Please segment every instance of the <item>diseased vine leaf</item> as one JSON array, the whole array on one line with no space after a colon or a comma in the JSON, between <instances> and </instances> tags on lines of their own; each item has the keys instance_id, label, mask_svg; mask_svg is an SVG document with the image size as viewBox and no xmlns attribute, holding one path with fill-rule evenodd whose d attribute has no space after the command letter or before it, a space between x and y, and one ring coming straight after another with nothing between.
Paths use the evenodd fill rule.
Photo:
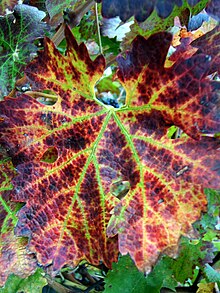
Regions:
<instances>
[{"instance_id":1,"label":"diseased vine leaf","mask_svg":"<svg viewBox=\"0 0 220 293\"><path fill-rule=\"evenodd\" d=\"M37 254L38 261L44 265L52 264L54 270L59 270L65 263L76 265L82 258L96 265L101 259L107 267L111 267L111 263L117 260L118 249L123 254L129 253L140 270L147 271L155 262L160 252L164 251L173 256L177 250L178 239L181 234L191 235L191 223L198 219L206 204L203 187L219 188L219 142L217 138L203 137L201 133L214 133L219 131L218 93L219 83L206 78L211 61L205 54L199 54L187 59L181 58L168 68L164 68L164 62L172 37L167 33L155 34L147 40L139 36L134 40L132 50L126 54L126 58L119 57L118 77L127 93L125 106L117 109L100 103L94 96L94 86L103 73L105 65L104 57L100 56L92 62L84 44L78 46L69 29L66 28L67 47L66 56L62 56L49 39L45 38L45 48L34 61L27 66L26 73L34 89L41 90L49 89L57 95L57 102L50 106L42 104L25 94L15 99L8 98L1 104L0 111L1 145L6 148L18 173L13 181L14 189L11 195L14 201L27 203L18 213L19 221L16 228L16 234L30 237L28 248ZM168 138L167 133L171 125L176 125L190 135L174 140ZM111 194L112 187L121 182L130 189L119 198ZM57 150L58 158L50 163L43 160L44 155L50 147Z\"/></svg>"},{"instance_id":2,"label":"diseased vine leaf","mask_svg":"<svg viewBox=\"0 0 220 293\"><path fill-rule=\"evenodd\" d=\"M127 106L143 106L147 103L150 108L155 110L155 118L158 128L163 125L166 129L164 122L174 124L179 127L190 136L197 139L203 133L214 133L218 132L220 126L219 111L219 82L211 81L205 78L213 64L213 60L208 55L202 54L195 55L188 59L180 58L169 68L164 68L164 63L171 40L171 35L167 33L161 33L151 36L147 41L142 37L138 36L134 41L132 50L127 55L125 59L121 56L118 57L119 69L118 76L127 93L126 102ZM159 109L161 121L156 117ZM139 98L134 100L133 96L137 96ZM189 115L192 111L195 115ZM157 47L154 46L157 41ZM205 115L206 119L202 119Z\"/></svg>"},{"instance_id":3,"label":"diseased vine leaf","mask_svg":"<svg viewBox=\"0 0 220 293\"><path fill-rule=\"evenodd\" d=\"M183 6L183 1L181 0L166 1L162 0L152 1L154 0L141 0L137 1L129 0L102 0L102 15L107 18L113 18L111 17L119 16L124 23L127 20L133 15L138 22L142 22L146 20L150 16L155 9L159 17L163 18L167 18L172 12L174 8ZM206 0L196 0L194 1L188 0L188 6L194 6L200 2L202 6L204 2L206 4L209 2ZM101 2L100 0L96 2Z\"/></svg>"},{"instance_id":4,"label":"diseased vine leaf","mask_svg":"<svg viewBox=\"0 0 220 293\"><path fill-rule=\"evenodd\" d=\"M5 105L10 103L10 109L6 106L5 111L14 109L18 114L15 122L10 121L5 117L2 125L9 122L17 125L17 131L16 136L25 142L18 147L26 147L27 143L33 146L32 150L29 154L32 158L27 165L26 154L18 154L14 147L10 148L10 155L20 174L21 162L25 163L24 170L28 177L26 183L31 179L40 181L36 193L28 183L27 190L24 183L20 186L21 181L18 176L14 183L19 196L23 194L19 201L26 201L26 195L33 193L32 202L24 207L29 215L26 219L32 227L28 229L22 220L16 230L24 235L29 235L32 229L36 231L39 237L31 244L33 251L37 252L39 261L45 265L53 261L54 268L58 269L66 262L77 264L78 261L85 258L92 263L98 264L101 259L107 266L111 266L111 262L117 259L117 238L107 239L106 228L110 216L109 212L114 207L113 203L104 198L104 190L99 188L100 176L97 162L90 151L94 149L101 137L101 133L105 130L102 125L107 111L93 100L95 83L102 75L105 63L104 58L100 56L93 63L90 59L86 47L82 44L79 49L69 30L68 40L69 46L67 53L68 57L62 57L48 39L45 45L46 49L40 55L38 61L36 59L27 69L27 75L31 78L32 74L38 77L32 88L41 84L45 88L49 88L61 95L54 107L46 106L36 103L36 116L31 112L36 102L26 95L17 100L8 99ZM52 165L41 160L47 149L52 146L58 150L58 159ZM23 114L30 109L30 130L23 126ZM38 130L40 141L45 134L46 144L40 143L39 148L35 146L36 135ZM37 74L33 68L37 65L43 65ZM51 138L49 133L52 129L56 130ZM41 226L45 228L43 234L39 234ZM16 109L18 100L22 109ZM45 66L51 57L52 64ZM64 86L58 89L61 79ZM37 118L39 127L34 124ZM54 198L50 199L52 191ZM14 157L11 152L17 153ZM34 220L36 214L38 221ZM57 73L59 67L61 72ZM15 201L17 196L14 194Z\"/></svg>"},{"instance_id":5,"label":"diseased vine leaf","mask_svg":"<svg viewBox=\"0 0 220 293\"><path fill-rule=\"evenodd\" d=\"M0 99L11 91L14 86L16 79L22 76L22 72L27 62L28 62L36 55L37 47L34 43L34 40L43 36L45 32L49 32L50 29L48 25L41 20L45 17L45 13L37 9L37 8L21 4L23 5L16 5L13 14L6 15L5 17L0 18L0 46L2 49L0 57Z\"/></svg>"}]
</instances>

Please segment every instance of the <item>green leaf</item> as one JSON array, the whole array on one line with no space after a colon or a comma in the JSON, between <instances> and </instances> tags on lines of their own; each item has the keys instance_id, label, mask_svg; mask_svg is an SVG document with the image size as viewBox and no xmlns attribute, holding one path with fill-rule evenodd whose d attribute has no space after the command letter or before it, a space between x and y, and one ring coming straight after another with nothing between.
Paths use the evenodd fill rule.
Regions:
<instances>
[{"instance_id":1,"label":"green leaf","mask_svg":"<svg viewBox=\"0 0 220 293\"><path fill-rule=\"evenodd\" d=\"M209 259L214 258L213 251L206 243L200 240L190 241L190 240L186 238L182 238L181 240L180 247L180 251L176 260L174 260L173 265L173 270L175 278L178 282L184 283L188 278L192 279L194 274L194 270L196 266L202 267L203 263L207 261L206 260L208 257Z\"/></svg>"},{"instance_id":2,"label":"green leaf","mask_svg":"<svg viewBox=\"0 0 220 293\"><path fill-rule=\"evenodd\" d=\"M208 206L207 213L203 214L201 220L194 224L195 228L199 231L202 236L204 241L208 241L214 245L219 252L220 250L220 245L218 240L218 236L220 228L219 220L220 208L220 191L208 189L205 189L205 193L207 197L208 202Z\"/></svg>"},{"instance_id":3,"label":"green leaf","mask_svg":"<svg viewBox=\"0 0 220 293\"><path fill-rule=\"evenodd\" d=\"M105 280L106 283L104 293L133 293L148 292L147 290L148 288L146 280L143 273L139 272L129 255L125 255L127 256L120 257L118 263L113 263L113 267L111 271L109 271Z\"/></svg>"},{"instance_id":4,"label":"green leaf","mask_svg":"<svg viewBox=\"0 0 220 293\"><path fill-rule=\"evenodd\" d=\"M208 264L206 264L205 267L204 271L208 280L208 282L217 282L219 287L220 283L220 273L213 268Z\"/></svg>"},{"instance_id":5,"label":"green leaf","mask_svg":"<svg viewBox=\"0 0 220 293\"><path fill-rule=\"evenodd\" d=\"M178 256L174 259L166 256L162 256L148 276L147 279L148 288L150 288L149 292L159 293L161 288L168 288L174 291L176 286L180 283L184 284L185 281L190 278L192 281L194 278L194 270L196 266L202 268L204 263L208 259L211 261L214 256L212 253L214 249L210 249L208 244L200 240L191 241L186 238L181 238L180 242L180 246Z\"/></svg>"},{"instance_id":6,"label":"green leaf","mask_svg":"<svg viewBox=\"0 0 220 293\"><path fill-rule=\"evenodd\" d=\"M168 288L171 290L175 291L175 288L178 284L176 279L175 278L173 268L174 264L174 260L173 259L166 256L163 256L156 265L153 270L148 276L146 280L147 282L148 288L147 286L148 290L147 292L155 293L159 293L162 288Z\"/></svg>"},{"instance_id":7,"label":"green leaf","mask_svg":"<svg viewBox=\"0 0 220 293\"><path fill-rule=\"evenodd\" d=\"M30 276L25 278L21 278L15 275L10 275L8 279L3 288L0 288L0 293L23 293L21 292L28 293L38 293L42 292L43 287L47 285L47 279L43 277L44 273L42 269L37 269L35 273L34 274Z\"/></svg>"}]
</instances>

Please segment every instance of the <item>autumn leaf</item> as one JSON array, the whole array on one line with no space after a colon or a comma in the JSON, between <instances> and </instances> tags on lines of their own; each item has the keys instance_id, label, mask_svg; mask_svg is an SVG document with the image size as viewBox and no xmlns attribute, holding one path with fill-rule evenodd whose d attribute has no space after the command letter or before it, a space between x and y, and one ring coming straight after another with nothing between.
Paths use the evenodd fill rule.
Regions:
<instances>
[{"instance_id":1,"label":"autumn leaf","mask_svg":"<svg viewBox=\"0 0 220 293\"><path fill-rule=\"evenodd\" d=\"M19 221L16 228L17 235L30 237L28 249L37 254L38 261L43 265L52 264L54 271L58 270L65 264L76 265L82 258L93 264L99 264L100 259L108 267L117 260L118 250L123 254L129 253L139 270L146 271L154 264L160 252L165 252L169 255L175 256L180 235L191 235L191 224L197 220L206 208L206 198L203 192L203 187L219 188L219 161L218 156L219 140L212 137L204 137L203 133L211 135L219 131L218 100L219 83L206 78L211 61L205 54L197 54L188 59L181 58L168 68L163 67L172 38L169 33L159 33L152 36L147 40L140 36L134 40L132 49L123 57L118 58L119 68L117 74L126 91L126 101L124 107L116 108L103 104L94 96L94 86L103 74L106 63L102 55L91 61L84 43L78 46L69 29L66 28L67 49L65 57L61 55L50 40L46 37L44 48L36 59L27 66L26 73L35 92L20 96L15 99L7 98L1 105L0 112L1 144L7 150L18 173L13 181L14 189L11 194L12 200L27 203L18 213ZM57 101L52 105L46 105L31 97L47 89L54 93ZM176 125L189 135L178 139L170 139L167 134L171 125Z\"/></svg>"}]
</instances>

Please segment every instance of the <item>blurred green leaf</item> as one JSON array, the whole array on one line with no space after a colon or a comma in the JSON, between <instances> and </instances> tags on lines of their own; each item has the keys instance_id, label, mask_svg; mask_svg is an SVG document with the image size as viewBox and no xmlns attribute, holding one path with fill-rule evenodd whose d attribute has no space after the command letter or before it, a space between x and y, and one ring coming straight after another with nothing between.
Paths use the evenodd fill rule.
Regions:
<instances>
[{"instance_id":1,"label":"blurred green leaf","mask_svg":"<svg viewBox=\"0 0 220 293\"><path fill-rule=\"evenodd\" d=\"M28 293L38 293L42 292L42 289L47 283L46 279L43 276L43 270L41 269L37 269L37 271L32 275L24 279L14 275L9 276L5 285L3 288L0 288L0 293L23 293L21 292Z\"/></svg>"}]
</instances>

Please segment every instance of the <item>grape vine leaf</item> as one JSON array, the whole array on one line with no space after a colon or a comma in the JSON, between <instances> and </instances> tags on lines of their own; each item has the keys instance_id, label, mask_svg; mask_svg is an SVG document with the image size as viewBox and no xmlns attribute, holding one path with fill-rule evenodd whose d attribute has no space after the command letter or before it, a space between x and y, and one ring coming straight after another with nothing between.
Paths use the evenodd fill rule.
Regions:
<instances>
[{"instance_id":1,"label":"grape vine leaf","mask_svg":"<svg viewBox=\"0 0 220 293\"><path fill-rule=\"evenodd\" d=\"M2 50L0 57L0 99L11 91L15 84L16 79L22 76L22 72L25 66L36 54L38 47L34 43L35 40L42 37L45 33L50 31L50 27L45 23L41 21L45 17L45 13L43 11L39 11L37 8L22 4L20 5L16 5L13 13L0 18L0 46Z\"/></svg>"},{"instance_id":2,"label":"grape vine leaf","mask_svg":"<svg viewBox=\"0 0 220 293\"><path fill-rule=\"evenodd\" d=\"M18 276L14 275L10 275L4 287L0 289L0 293L16 293L20 292L31 293L37 293L42 292L43 287L47 285L47 280L43 276L43 270L38 268L34 274L22 279Z\"/></svg>"},{"instance_id":3,"label":"grape vine leaf","mask_svg":"<svg viewBox=\"0 0 220 293\"><path fill-rule=\"evenodd\" d=\"M58 0L54 0L50 1L46 0L45 2L47 11L48 11L51 21L55 24L59 24L63 19L63 10L71 6L75 5L77 1L75 0L62 1Z\"/></svg>"},{"instance_id":4,"label":"grape vine leaf","mask_svg":"<svg viewBox=\"0 0 220 293\"><path fill-rule=\"evenodd\" d=\"M155 1L143 0L136 1L128 0L104 0L96 2L102 2L102 13L103 17L110 18L114 17L119 16L121 20L125 22L127 20L133 15L138 22L142 22L146 20L152 13L154 10L158 15L159 17L163 18L167 18L172 12L174 8L178 8L177 9L183 5L183 1L181 0L166 1L162 0ZM207 4L209 2L206 0L197 0L193 1L189 0L188 1L184 1L184 5L193 6L199 3L203 6L203 3Z\"/></svg>"},{"instance_id":5,"label":"grape vine leaf","mask_svg":"<svg viewBox=\"0 0 220 293\"><path fill-rule=\"evenodd\" d=\"M197 289L196 293L209 293L214 291L215 285L214 283L199 283L198 286L198 291Z\"/></svg>"},{"instance_id":6,"label":"grape vine leaf","mask_svg":"<svg viewBox=\"0 0 220 293\"><path fill-rule=\"evenodd\" d=\"M54 270L58 270L65 264L76 265L82 258L96 265L101 259L107 267L111 267L111 263L117 260L118 250L123 254L130 254L139 270L146 271L153 265L162 251L172 256L176 253L180 234L191 235L191 224L199 218L201 211L205 211L206 200L202 187L219 188L219 142L217 138L202 136L203 132L211 134L219 131L219 110L218 97L219 83L206 78L211 61L205 54L199 54L187 59L181 58L168 68L163 67L172 38L169 33L158 33L146 40L142 37L138 37L134 40L132 49L123 57L118 58L119 68L117 74L126 91L126 101L125 106L117 109L99 102L94 95L94 86L103 74L105 63L104 56L99 56L92 62L84 44L78 46L70 30L66 27L67 50L65 56L61 55L50 40L46 38L44 48L36 59L27 66L26 74L32 84L32 88L38 91L48 89L58 95L55 105L43 105L27 94L14 99L8 98L1 102L0 113L1 145L7 149L18 174L13 180L14 189L11 196L14 201L27 203L18 213L19 221L16 228L16 233L21 236L30 236L28 249L37 254L38 261L44 265L52 264ZM166 136L171 125L176 125L189 135L173 141ZM113 194L113 188L122 181L128 190L119 198ZM51 153L55 154L55 160L41 160Z\"/></svg>"},{"instance_id":7,"label":"grape vine leaf","mask_svg":"<svg viewBox=\"0 0 220 293\"><path fill-rule=\"evenodd\" d=\"M0 155L0 220L0 232L1 230L0 239L0 261L1 265L0 276L0 286L3 286L9 275L14 274L21 277L25 278L34 273L37 263L35 256L31 254L26 251L27 239L20 237L16 237L14 233L14 229L17 223L16 212L20 209L21 205L17 203L13 203L9 201L8 191L12 189L10 181L14 174L13 167L10 161L4 154L3 150L1 150Z\"/></svg>"}]
</instances>

